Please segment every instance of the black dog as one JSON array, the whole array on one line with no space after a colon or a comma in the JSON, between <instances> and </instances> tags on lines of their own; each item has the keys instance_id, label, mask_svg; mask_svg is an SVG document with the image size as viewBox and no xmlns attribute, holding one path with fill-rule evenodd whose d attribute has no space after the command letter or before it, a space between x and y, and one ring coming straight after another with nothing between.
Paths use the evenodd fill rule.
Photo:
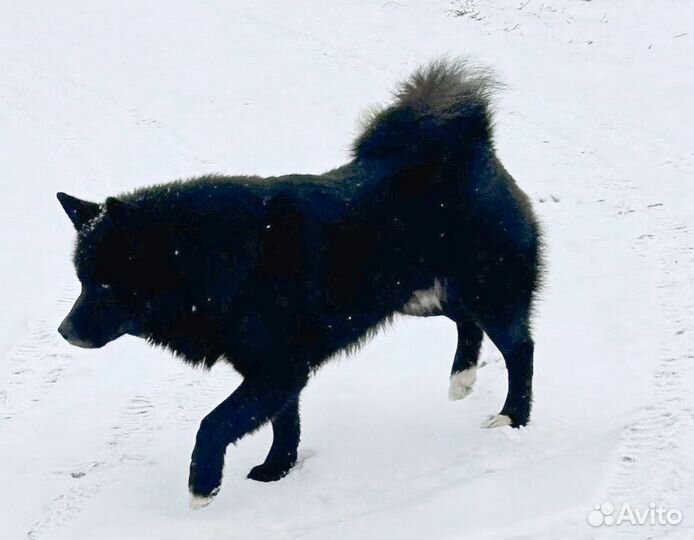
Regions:
<instances>
[{"instance_id":1,"label":"black dog","mask_svg":"<svg viewBox=\"0 0 694 540\"><path fill-rule=\"evenodd\" d=\"M540 232L529 201L494 154L489 100L494 84L484 72L466 67L463 62L437 61L420 70L399 87L392 104L373 115L354 145L352 162L322 175L291 175L273 178L209 176L146 188L95 205L61 193L57 196L78 231L74 261L83 291L58 331L72 344L95 349L127 333L170 349L192 364L209 366L224 358L244 377L242 384L201 422L191 460L189 486L196 506L206 505L219 490L226 447L270 421L275 437L265 462L251 470L249 478L268 482L285 476L295 463L300 435L299 396L311 373L339 351L355 349L397 313L447 316L458 325L458 346L452 368L450 398L463 399L472 389L483 331L504 355L508 374L508 395L501 412L488 426L522 426L529 420L533 357L529 317L540 274Z\"/></svg>"}]
</instances>

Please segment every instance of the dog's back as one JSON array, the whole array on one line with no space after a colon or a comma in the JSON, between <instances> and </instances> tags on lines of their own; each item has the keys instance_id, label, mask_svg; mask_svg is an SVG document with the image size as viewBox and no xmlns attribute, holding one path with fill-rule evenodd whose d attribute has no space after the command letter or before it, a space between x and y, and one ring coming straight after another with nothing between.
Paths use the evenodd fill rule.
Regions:
<instances>
[{"instance_id":1,"label":"dog's back","mask_svg":"<svg viewBox=\"0 0 694 540\"><path fill-rule=\"evenodd\" d=\"M212 363L218 355L228 359L245 375L264 368L258 350L272 346L276 358L286 357L292 346L302 348L307 363L314 367L342 348L352 349L408 304L414 293L439 283L442 297L457 297L461 305L491 315L522 298L531 299L539 271L539 233L529 203L495 156L489 98L495 86L487 72L468 68L465 64L438 61L421 70L399 88L394 104L373 114L353 146L353 162L322 175L291 175L270 178L210 176L136 191L122 199L141 209L139 229L146 228L146 221L173 222L179 244L196 245L196 249L180 251L175 264L186 268L188 284L178 304L197 306L196 319L208 313L215 322L202 338L192 334L205 326L186 323L188 330L178 327L178 310L163 314L151 338L180 352L188 361ZM417 314L443 314L442 299ZM146 237L157 244L165 240L155 236ZM231 260L235 268L223 268ZM204 270L198 261L206 259Z\"/></svg>"}]
</instances>

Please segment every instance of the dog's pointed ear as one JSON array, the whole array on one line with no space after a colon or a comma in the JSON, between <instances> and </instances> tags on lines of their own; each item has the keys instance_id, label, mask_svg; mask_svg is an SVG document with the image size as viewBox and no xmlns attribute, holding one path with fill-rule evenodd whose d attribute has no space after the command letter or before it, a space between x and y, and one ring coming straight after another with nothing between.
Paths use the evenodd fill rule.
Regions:
<instances>
[{"instance_id":1,"label":"dog's pointed ear","mask_svg":"<svg viewBox=\"0 0 694 540\"><path fill-rule=\"evenodd\" d=\"M82 200L59 191L57 198L68 216L77 230L81 229L84 225L97 216L101 211L100 204Z\"/></svg>"},{"instance_id":2,"label":"dog's pointed ear","mask_svg":"<svg viewBox=\"0 0 694 540\"><path fill-rule=\"evenodd\" d=\"M116 220L120 218L126 219L136 212L137 208L135 204L113 197L108 197L105 202L106 210L107 215Z\"/></svg>"}]
</instances>

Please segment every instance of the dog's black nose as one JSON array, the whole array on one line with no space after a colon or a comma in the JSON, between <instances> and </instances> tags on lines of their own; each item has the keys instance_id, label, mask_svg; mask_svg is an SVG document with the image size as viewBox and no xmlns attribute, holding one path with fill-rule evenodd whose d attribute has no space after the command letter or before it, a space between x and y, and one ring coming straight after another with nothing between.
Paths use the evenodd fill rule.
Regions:
<instances>
[{"instance_id":1,"label":"dog's black nose","mask_svg":"<svg viewBox=\"0 0 694 540\"><path fill-rule=\"evenodd\" d=\"M58 331L65 340L69 342L71 337L73 334L73 328L71 323L66 319L59 325Z\"/></svg>"},{"instance_id":2,"label":"dog's black nose","mask_svg":"<svg viewBox=\"0 0 694 540\"><path fill-rule=\"evenodd\" d=\"M103 343L99 344L82 337L75 331L74 326L70 321L66 319L61 324L58 329L58 331L65 340L72 345L82 348L92 349L103 346Z\"/></svg>"}]
</instances>

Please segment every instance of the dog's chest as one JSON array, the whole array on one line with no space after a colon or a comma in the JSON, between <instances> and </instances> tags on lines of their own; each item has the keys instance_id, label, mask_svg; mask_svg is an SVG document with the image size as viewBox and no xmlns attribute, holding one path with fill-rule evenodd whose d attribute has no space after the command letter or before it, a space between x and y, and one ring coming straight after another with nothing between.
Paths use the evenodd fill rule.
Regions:
<instances>
[{"instance_id":1,"label":"dog's chest","mask_svg":"<svg viewBox=\"0 0 694 540\"><path fill-rule=\"evenodd\" d=\"M446 295L445 284L438 279L435 279L433 285L429 288L414 291L412 296L401 310L403 314L418 316L432 315L441 313L446 299Z\"/></svg>"}]
</instances>

